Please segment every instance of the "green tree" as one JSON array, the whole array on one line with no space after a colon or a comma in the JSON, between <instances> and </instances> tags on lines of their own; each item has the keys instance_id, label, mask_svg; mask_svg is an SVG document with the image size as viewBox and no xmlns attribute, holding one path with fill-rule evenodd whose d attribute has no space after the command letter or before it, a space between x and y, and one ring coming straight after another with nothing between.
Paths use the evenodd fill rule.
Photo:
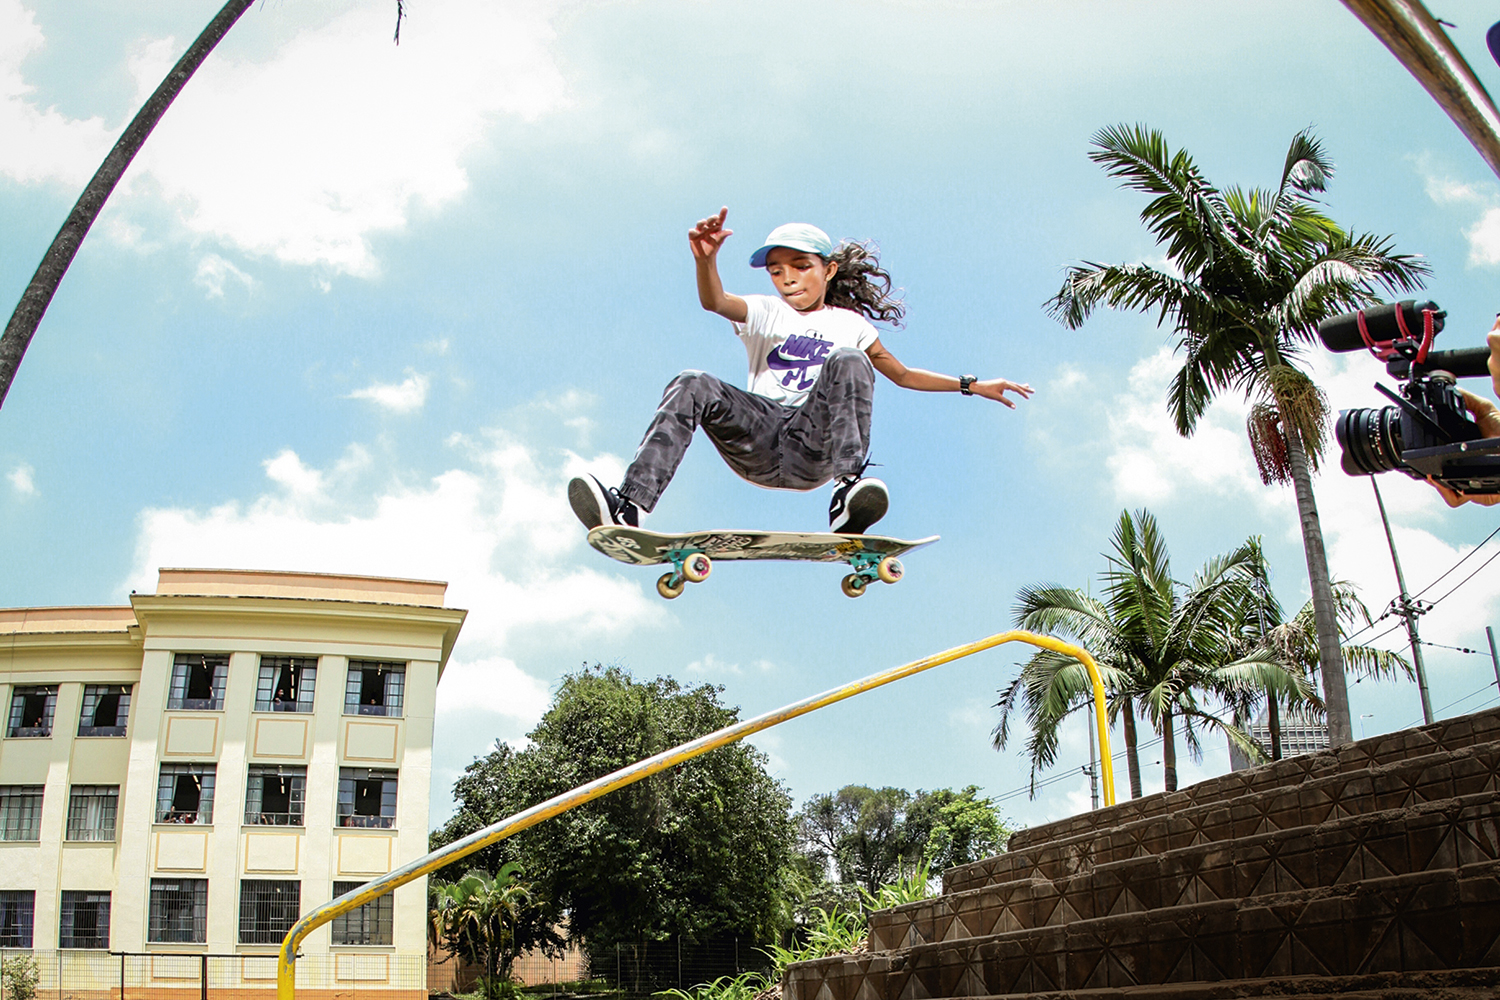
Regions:
<instances>
[{"instance_id":1,"label":"green tree","mask_svg":"<svg viewBox=\"0 0 1500 1000\"><path fill-rule=\"evenodd\" d=\"M1260 648L1313 683L1318 671L1318 646L1314 608L1310 600L1289 620L1270 584L1270 571L1258 538L1250 540L1255 550L1250 572L1250 600L1242 605L1235 646L1242 653ZM1348 670L1361 679L1382 680L1403 676L1415 682L1415 671L1402 655L1363 644L1348 643L1348 637L1372 624L1369 611L1348 582L1332 581L1343 662ZM1235 708L1238 717L1248 724L1262 703L1266 706L1270 746L1265 748L1270 760L1282 759L1280 714L1283 707L1304 709L1314 718L1323 715L1323 701L1315 697L1287 705L1274 692L1246 690L1246 700Z\"/></svg>"},{"instance_id":2,"label":"green tree","mask_svg":"<svg viewBox=\"0 0 1500 1000\"><path fill-rule=\"evenodd\" d=\"M736 743L580 807L472 857L492 872L507 860L520 860L530 876L541 914L592 948L627 946L639 955L649 942L679 935L695 941L731 934L767 942L774 938L783 910L781 892L793 842L789 798L766 772L764 755L752 747ZM641 683L618 667L593 667L565 676L550 709L529 736L532 745L520 751L502 745L470 766L454 787L459 812L432 840L446 844L498 819L738 720L738 710L719 703L720 688L708 685L686 690L669 677Z\"/></svg>"},{"instance_id":3,"label":"green tree","mask_svg":"<svg viewBox=\"0 0 1500 1000\"><path fill-rule=\"evenodd\" d=\"M796 815L800 851L817 871L833 870L844 893L830 893L848 908L850 897L877 894L882 886L895 885L918 870L936 871L1000 853L1011 832L989 799L980 798L977 786L911 793L901 788L850 785L836 792L812 795Z\"/></svg>"},{"instance_id":4,"label":"green tree","mask_svg":"<svg viewBox=\"0 0 1500 1000\"><path fill-rule=\"evenodd\" d=\"M1177 789L1177 723L1181 722L1184 741L1194 759L1201 755L1198 728L1221 731L1254 758L1259 753L1243 730L1214 711L1215 703L1242 703L1246 690L1273 691L1285 699L1306 698L1311 692L1305 680L1260 649L1236 658L1233 643L1242 605L1249 599L1249 573L1256 549L1249 543L1208 561L1188 584L1173 579L1166 543L1153 516L1145 509L1134 514L1123 510L1114 532L1101 597L1051 583L1021 589L1014 616L1018 627L1065 636L1089 651L1099 667L1111 716L1122 720L1132 798L1142 795L1136 722L1140 713L1162 739L1165 789ZM1002 716L994 731L995 748L1003 750L1009 739L1011 713L1023 702L1031 733L1027 743L1034 784L1037 773L1055 762L1061 725L1073 712L1087 712L1092 706L1092 684L1082 663L1068 655L1044 650L1033 655L996 702Z\"/></svg>"},{"instance_id":5,"label":"green tree","mask_svg":"<svg viewBox=\"0 0 1500 1000\"><path fill-rule=\"evenodd\" d=\"M1219 189L1209 182L1186 151L1172 151L1158 131L1121 125L1097 132L1090 157L1125 186L1153 197L1140 218L1166 252L1171 272L1140 263L1115 265L1087 263L1071 267L1061 289L1049 303L1050 314L1075 329L1100 305L1157 314L1159 323L1170 323L1184 362L1169 388L1168 405L1179 434L1190 436L1215 395L1231 388L1256 401L1247 427L1263 480L1294 486L1310 582L1331 740L1337 746L1352 736L1332 590L1311 479L1326 443L1327 401L1296 361L1323 318L1375 301L1377 287L1401 292L1416 288L1429 269L1413 257L1392 252L1392 238L1347 233L1316 206L1334 170L1319 141L1306 129L1292 138L1276 189Z\"/></svg>"},{"instance_id":6,"label":"green tree","mask_svg":"<svg viewBox=\"0 0 1500 1000\"><path fill-rule=\"evenodd\" d=\"M517 954L516 929L532 902L529 888L517 879L518 864L506 864L494 877L482 871L471 871L452 884L434 880L431 884L433 902L431 913L435 939L449 952L481 966L485 971L481 983L485 997L492 999L500 995L502 984L509 981L510 968Z\"/></svg>"}]
</instances>

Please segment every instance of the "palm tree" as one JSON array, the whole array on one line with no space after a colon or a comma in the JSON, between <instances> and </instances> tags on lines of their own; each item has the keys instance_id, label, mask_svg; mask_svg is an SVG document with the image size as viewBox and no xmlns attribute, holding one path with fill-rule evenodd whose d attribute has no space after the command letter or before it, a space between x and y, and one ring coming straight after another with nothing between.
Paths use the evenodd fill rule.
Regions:
<instances>
[{"instance_id":1,"label":"palm tree","mask_svg":"<svg viewBox=\"0 0 1500 1000\"><path fill-rule=\"evenodd\" d=\"M1318 645L1313 604L1309 601L1288 621L1270 586L1269 569L1260 546L1260 538L1251 539L1256 551L1250 572L1251 600L1242 606L1242 618L1238 628L1237 648L1244 653L1262 647L1281 663L1311 680L1318 666ZM1347 668L1361 679L1384 680L1403 676L1415 682L1415 671L1402 655L1367 645L1349 643L1346 639L1372 625L1371 614L1350 583L1333 580L1332 585L1343 660ZM1270 740L1269 757L1274 760L1282 759L1280 713L1282 701L1271 692L1249 692L1249 699L1236 707L1237 717L1248 723L1260 701L1265 701ZM1315 716L1323 713L1322 699L1313 698L1304 705Z\"/></svg>"},{"instance_id":2,"label":"palm tree","mask_svg":"<svg viewBox=\"0 0 1500 1000\"><path fill-rule=\"evenodd\" d=\"M485 970L482 984L486 998L497 997L500 982L508 980L510 966L514 958L514 928L523 907L531 902L530 889L518 881L519 863L506 864L493 878L481 871L471 871L454 883L433 882L434 902L430 915L434 938L452 952L462 952L471 959L479 959Z\"/></svg>"},{"instance_id":3,"label":"palm tree","mask_svg":"<svg viewBox=\"0 0 1500 1000\"><path fill-rule=\"evenodd\" d=\"M1088 262L1070 268L1062 288L1048 304L1050 314L1075 329L1100 305L1157 314L1161 324L1170 321L1185 362L1170 385L1168 403L1178 433L1190 436L1216 393L1234 388L1255 401L1247 428L1263 481L1294 486L1312 594L1321 673L1333 745L1340 745L1352 736L1332 589L1311 480L1326 442L1327 399L1295 362L1322 318L1375 301L1377 287L1399 292L1415 289L1429 269L1415 257L1393 253L1392 238L1349 234L1318 209L1315 195L1324 191L1334 169L1318 140L1307 129L1293 136L1276 189L1218 189L1205 178L1186 151L1172 151L1159 131L1121 125L1098 132L1090 157L1125 186L1153 196L1140 218L1159 242L1176 274L1142 264L1108 265Z\"/></svg>"},{"instance_id":4,"label":"palm tree","mask_svg":"<svg viewBox=\"0 0 1500 1000\"><path fill-rule=\"evenodd\" d=\"M1088 649L1097 662L1106 689L1110 714L1123 724L1132 797L1142 795L1136 722L1142 715L1162 739L1166 790L1177 789L1176 725L1180 719L1188 749L1195 758L1201 754L1197 728L1220 730L1250 755L1259 755L1246 733L1202 704L1202 693L1228 705L1238 704L1250 690L1271 690L1293 703L1309 695L1308 683L1261 650L1234 657L1234 627L1249 596L1249 572L1255 552L1250 543L1208 561L1186 586L1173 579L1165 541L1152 514L1123 512L1114 532L1101 598L1055 584L1024 588L1018 595L1015 617L1017 627L1062 634ZM1001 720L993 735L997 749L1008 741L1010 712L1023 700L1031 730L1028 748L1033 774L1055 761L1060 724L1067 716L1090 706L1091 685L1082 663L1064 654L1043 651L1033 656L1000 697Z\"/></svg>"}]
</instances>

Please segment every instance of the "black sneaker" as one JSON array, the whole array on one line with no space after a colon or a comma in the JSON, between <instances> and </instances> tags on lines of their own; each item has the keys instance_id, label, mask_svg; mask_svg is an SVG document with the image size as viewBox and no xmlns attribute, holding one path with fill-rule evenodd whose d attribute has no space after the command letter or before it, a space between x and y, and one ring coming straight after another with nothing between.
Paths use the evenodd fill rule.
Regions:
<instances>
[{"instance_id":1,"label":"black sneaker","mask_svg":"<svg viewBox=\"0 0 1500 1000\"><path fill-rule=\"evenodd\" d=\"M618 490L613 488L607 489L592 475L572 478L568 487L569 502L576 516L589 529L605 525L639 527L639 511L634 503L620 495Z\"/></svg>"},{"instance_id":2,"label":"black sneaker","mask_svg":"<svg viewBox=\"0 0 1500 1000\"><path fill-rule=\"evenodd\" d=\"M834 491L829 511L830 531L848 534L862 534L886 514L889 501L887 487L880 479L849 476L840 480Z\"/></svg>"}]
</instances>

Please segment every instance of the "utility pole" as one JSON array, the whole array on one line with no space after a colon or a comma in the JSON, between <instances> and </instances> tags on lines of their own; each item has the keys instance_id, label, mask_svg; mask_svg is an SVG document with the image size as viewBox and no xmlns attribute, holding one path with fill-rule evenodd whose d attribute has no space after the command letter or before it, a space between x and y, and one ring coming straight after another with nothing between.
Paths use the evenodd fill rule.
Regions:
<instances>
[{"instance_id":1,"label":"utility pole","mask_svg":"<svg viewBox=\"0 0 1500 1000\"><path fill-rule=\"evenodd\" d=\"M1497 654L1496 643L1492 627L1487 626L1486 631L1493 663L1497 679L1497 685L1500 685L1500 654Z\"/></svg>"},{"instance_id":2,"label":"utility pole","mask_svg":"<svg viewBox=\"0 0 1500 1000\"><path fill-rule=\"evenodd\" d=\"M1417 676L1424 723L1430 725L1434 722L1426 674L1421 652L1416 620L1427 609L1420 604L1409 599L1403 574L1395 546L1393 536L1375 476L1371 475L1371 480L1393 561L1398 584L1399 596L1392 604L1394 610L1405 619L1413 661Z\"/></svg>"},{"instance_id":3,"label":"utility pole","mask_svg":"<svg viewBox=\"0 0 1500 1000\"><path fill-rule=\"evenodd\" d=\"M1100 807L1099 772L1096 759L1097 754L1094 730L1094 717L1090 714L1088 727L1090 760L1088 770L1090 781L1092 810L1097 811Z\"/></svg>"}]
</instances>

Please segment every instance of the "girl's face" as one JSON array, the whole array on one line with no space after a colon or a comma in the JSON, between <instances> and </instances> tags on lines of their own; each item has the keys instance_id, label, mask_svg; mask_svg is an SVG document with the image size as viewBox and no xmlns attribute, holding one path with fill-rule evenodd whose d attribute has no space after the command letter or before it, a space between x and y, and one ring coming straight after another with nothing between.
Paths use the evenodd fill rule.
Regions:
<instances>
[{"instance_id":1,"label":"girl's face","mask_svg":"<svg viewBox=\"0 0 1500 1000\"><path fill-rule=\"evenodd\" d=\"M800 312L809 312L823 308L828 283L837 270L837 265L808 252L777 246L768 252L766 269L778 292L788 304Z\"/></svg>"}]
</instances>

